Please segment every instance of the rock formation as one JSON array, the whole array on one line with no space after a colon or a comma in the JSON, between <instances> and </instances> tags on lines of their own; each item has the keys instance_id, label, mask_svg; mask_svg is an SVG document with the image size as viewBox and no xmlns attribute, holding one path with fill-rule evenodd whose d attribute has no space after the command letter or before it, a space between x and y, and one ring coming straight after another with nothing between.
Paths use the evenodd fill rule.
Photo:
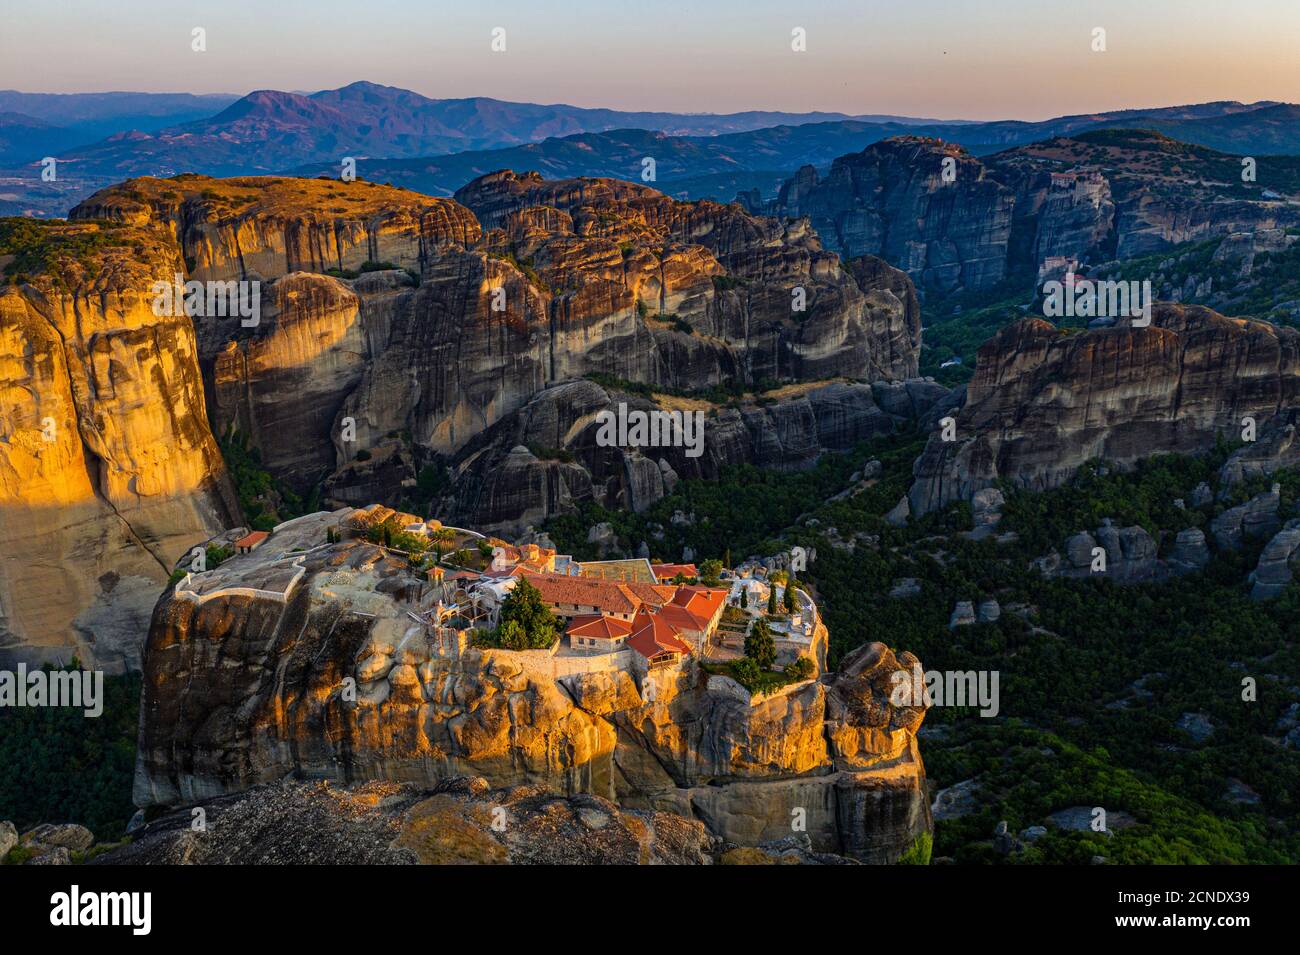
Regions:
<instances>
[{"instance_id":1,"label":"rock formation","mask_svg":"<svg viewBox=\"0 0 1300 955\"><path fill-rule=\"evenodd\" d=\"M946 442L935 432L915 464L909 504L914 513L925 514L1005 479L1033 490L1065 484L1085 462L1099 458L1125 467L1155 450L1185 453L1205 452L1220 438L1236 438L1247 416L1261 423L1300 403L1300 332L1253 321L1230 319L1196 306L1156 305L1150 328L1122 326L1070 334L1040 319L1023 319L1003 329L981 347L965 404L956 417L956 440Z\"/></svg>"},{"instance_id":2,"label":"rock formation","mask_svg":"<svg viewBox=\"0 0 1300 955\"><path fill-rule=\"evenodd\" d=\"M740 845L756 845L790 835L791 809L804 808L813 848L877 862L895 859L929 824L923 769L914 736L924 710L890 704L891 674L920 664L874 643L855 653L831 682L811 682L752 705L708 688L691 667L661 685L650 700L624 671L561 673L548 653L468 649L458 654L442 651L387 593L408 573L405 565L364 541L323 545L327 514L303 519L277 532L275 553L300 547L304 574L283 603L238 588L269 588L278 557L258 553L229 559L219 570L224 588L201 601L173 591L158 604L147 648L135 801L141 806L191 803L291 775L348 782L373 778L429 784L456 776L482 776L494 787L534 785L559 794L592 793L626 808L673 812L703 820L713 834Z\"/></svg>"},{"instance_id":3,"label":"rock formation","mask_svg":"<svg viewBox=\"0 0 1300 955\"><path fill-rule=\"evenodd\" d=\"M177 249L166 234L143 227L29 222L0 235L0 263L7 264L10 283L0 287L0 659L80 661L112 671L138 667L138 653L152 608L178 554L238 519L238 506L206 417L194 327L185 315L155 314L151 285L184 269Z\"/></svg>"},{"instance_id":4,"label":"rock formation","mask_svg":"<svg viewBox=\"0 0 1300 955\"><path fill-rule=\"evenodd\" d=\"M1219 548L1232 550L1240 548L1245 541L1266 539L1278 530L1281 523L1278 512L1281 499L1280 486L1275 484L1270 491L1255 496L1245 503L1225 510L1215 517L1210 526L1211 534Z\"/></svg>"},{"instance_id":5,"label":"rock formation","mask_svg":"<svg viewBox=\"0 0 1300 955\"><path fill-rule=\"evenodd\" d=\"M1027 285L1047 261L1100 264L1144 255L1184 243L1237 236L1221 250L1249 272L1257 252L1287 248L1286 229L1300 222L1294 205L1260 192L1244 195L1239 187L1239 158L1180 143L1148 130L1103 130L1073 137L1059 136L976 159L957 146L911 135L888 139L835 160L825 179L807 165L786 182L769 209L774 215L807 216L828 247L847 255L878 254L910 274L924 291L986 290L1005 276L1024 276ZM1209 294L1212 289L1193 285L1192 293ZM1159 290L1165 288L1161 276L1152 276ZM1182 288L1168 290L1184 299Z\"/></svg>"},{"instance_id":6,"label":"rock formation","mask_svg":"<svg viewBox=\"0 0 1300 955\"><path fill-rule=\"evenodd\" d=\"M1011 191L988 176L985 167L959 147L920 137L898 137L870 145L863 152L837 158L823 181L812 166L804 167L782 187L773 211L786 216L806 216L829 247L846 256L878 255L909 274L920 286L948 291L958 288L981 289L994 285L1005 276L1015 197Z\"/></svg>"},{"instance_id":7,"label":"rock formation","mask_svg":"<svg viewBox=\"0 0 1300 955\"><path fill-rule=\"evenodd\" d=\"M97 192L71 210L70 219L92 219L162 227L174 234L188 266L187 277L201 281L255 279L267 282L296 271L322 272L328 269L357 272L366 263L388 263L420 271L444 246L466 246L480 239L481 231L473 215L454 202L368 182L280 177L215 178L183 174L169 179L137 178Z\"/></svg>"},{"instance_id":8,"label":"rock formation","mask_svg":"<svg viewBox=\"0 0 1300 955\"><path fill-rule=\"evenodd\" d=\"M1300 519L1294 519L1287 522L1272 538L1261 553L1257 566L1250 578L1252 585L1251 597L1256 600L1274 599L1285 591L1300 570Z\"/></svg>"},{"instance_id":9,"label":"rock formation","mask_svg":"<svg viewBox=\"0 0 1300 955\"><path fill-rule=\"evenodd\" d=\"M921 414L947 390L927 380L872 384L841 381L787 388L772 402L722 406L701 400L651 399L580 380L558 384L538 392L525 406L484 432L457 457L454 499L447 511L450 522L511 533L574 509L582 500L639 511L666 495L678 479L716 477L724 466L747 463L789 471L811 466L826 451L845 451L862 441L888 434ZM682 446L638 449L600 446L598 414L616 412L619 405L648 413L679 411L703 414L703 436L698 457Z\"/></svg>"},{"instance_id":10,"label":"rock formation","mask_svg":"<svg viewBox=\"0 0 1300 955\"><path fill-rule=\"evenodd\" d=\"M448 201L366 183L261 178L134 180L100 192L74 210L74 216L159 224L175 235L192 278L261 281L263 321L255 328L207 321L199 332L213 425L246 432L273 473L302 488L399 436L420 454L456 455L481 432L523 407L546 386L593 373L674 390L846 377L873 382L916 375L921 323L916 296L906 275L873 258L840 263L802 222L783 224L730 205L675 202L649 188L617 180L548 180L506 171L481 177ZM363 494L336 476L330 482L341 501Z\"/></svg>"}]
</instances>

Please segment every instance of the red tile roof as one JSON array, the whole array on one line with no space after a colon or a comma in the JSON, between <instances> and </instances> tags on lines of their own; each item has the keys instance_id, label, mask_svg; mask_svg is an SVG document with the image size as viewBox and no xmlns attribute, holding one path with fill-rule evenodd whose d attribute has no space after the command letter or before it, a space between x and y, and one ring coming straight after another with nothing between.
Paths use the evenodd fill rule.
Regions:
<instances>
[{"instance_id":1,"label":"red tile roof","mask_svg":"<svg viewBox=\"0 0 1300 955\"><path fill-rule=\"evenodd\" d=\"M526 577L541 593L543 601L551 605L574 605L595 608L602 613L633 613L642 606L642 599L632 590L634 586L597 578L583 578L551 573L543 574L528 573Z\"/></svg>"},{"instance_id":2,"label":"red tile roof","mask_svg":"<svg viewBox=\"0 0 1300 955\"><path fill-rule=\"evenodd\" d=\"M725 602L728 591L694 586L683 586L678 588L671 601L672 605L682 608L700 623L701 628L709 623Z\"/></svg>"},{"instance_id":3,"label":"red tile roof","mask_svg":"<svg viewBox=\"0 0 1300 955\"><path fill-rule=\"evenodd\" d=\"M632 625L625 621L601 615L582 615L574 618L566 631L570 636L593 637L609 640L626 637L631 633Z\"/></svg>"},{"instance_id":4,"label":"red tile roof","mask_svg":"<svg viewBox=\"0 0 1300 955\"><path fill-rule=\"evenodd\" d=\"M690 653L690 647L682 641L668 621L658 614L642 610L637 615L632 624L632 635L626 643L645 658L650 659L662 652Z\"/></svg>"},{"instance_id":5,"label":"red tile roof","mask_svg":"<svg viewBox=\"0 0 1300 955\"><path fill-rule=\"evenodd\" d=\"M670 580L680 574L688 578L698 578L698 569L694 563L686 563L678 564L668 563L666 564L652 564L652 571L658 581Z\"/></svg>"},{"instance_id":6,"label":"red tile roof","mask_svg":"<svg viewBox=\"0 0 1300 955\"><path fill-rule=\"evenodd\" d=\"M264 531L253 531L233 543L236 549L243 547L253 547L265 540L269 537L269 533Z\"/></svg>"}]
</instances>

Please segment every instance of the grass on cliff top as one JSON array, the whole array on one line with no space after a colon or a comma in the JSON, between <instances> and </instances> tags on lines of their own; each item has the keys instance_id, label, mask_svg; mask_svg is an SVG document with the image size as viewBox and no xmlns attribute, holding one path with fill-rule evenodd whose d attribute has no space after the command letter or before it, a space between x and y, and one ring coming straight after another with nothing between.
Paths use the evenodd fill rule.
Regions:
<instances>
[{"instance_id":1,"label":"grass on cliff top","mask_svg":"<svg viewBox=\"0 0 1300 955\"><path fill-rule=\"evenodd\" d=\"M142 253L145 247L140 237L129 227L106 222L90 221L71 223L60 220L39 220L22 217L0 218L0 261L4 261L3 272L8 283L20 284L38 275L47 275L58 281L74 264L80 272L89 273L95 270L105 250L137 245Z\"/></svg>"},{"instance_id":2,"label":"grass on cliff top","mask_svg":"<svg viewBox=\"0 0 1300 955\"><path fill-rule=\"evenodd\" d=\"M95 195L96 204L129 208L154 207L176 207L186 202L197 202L205 205L218 215L241 215L254 213L270 217L297 218L312 214L344 217L369 216L390 212L416 213L451 200L429 196L398 187L361 180L346 182L339 179L276 176L217 178L194 174L183 174L167 179L141 177L111 186Z\"/></svg>"}]
</instances>

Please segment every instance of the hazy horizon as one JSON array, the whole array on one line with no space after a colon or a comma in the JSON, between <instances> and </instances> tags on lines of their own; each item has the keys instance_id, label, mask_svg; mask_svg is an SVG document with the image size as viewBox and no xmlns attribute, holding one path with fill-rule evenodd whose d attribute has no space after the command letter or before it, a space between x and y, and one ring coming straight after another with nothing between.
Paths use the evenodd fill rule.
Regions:
<instances>
[{"instance_id":1,"label":"hazy horizon","mask_svg":"<svg viewBox=\"0 0 1300 955\"><path fill-rule=\"evenodd\" d=\"M1207 0L1150 0L1145 4L1100 0L1084 13L1064 2L1005 0L992 9L971 0L932 0L904 5L836 0L809 9L766 0L708 6L669 1L649 8L622 0L600 3L578 0L550 10L514 2L442 10L407 0L376 0L361 7L351 3L289 0L272 8L234 0L215 11L142 0L125 12L83 0L67 0L8 11L0 47L0 87L31 92L152 92L242 95L261 88L294 91L332 89L360 80L409 89L438 100L472 97L631 111L722 114L753 110L895 115L953 120L1040 120L1055 116L1220 101L1300 101L1300 66L1293 52L1300 37L1300 13L1289 0L1257 0L1247 9L1225 9ZM192 28L206 29L207 51L191 50ZM791 29L806 29L806 51L791 51ZM492 29L506 30L506 51L491 51ZM1096 26L1106 30L1106 52L1091 50Z\"/></svg>"}]
</instances>

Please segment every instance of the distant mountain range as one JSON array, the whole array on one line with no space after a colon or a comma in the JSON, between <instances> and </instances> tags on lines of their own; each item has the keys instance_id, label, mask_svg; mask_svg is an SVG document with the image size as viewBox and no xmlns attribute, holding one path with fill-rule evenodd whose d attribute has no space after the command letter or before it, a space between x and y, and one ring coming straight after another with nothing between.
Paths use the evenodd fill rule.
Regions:
<instances>
[{"instance_id":1,"label":"distant mountain range","mask_svg":"<svg viewBox=\"0 0 1300 955\"><path fill-rule=\"evenodd\" d=\"M683 137L637 129L624 129L551 138L521 146L411 159L360 159L357 175L435 195L448 195L478 175L503 168L536 170L547 177L605 176L642 181L643 159L655 159L655 186L675 198L732 200L738 192L758 189L763 198L773 198L782 181L804 164L826 169L835 158L898 135L921 135L959 144L975 155L987 155L1064 136L1137 127L1160 131L1171 138L1227 153L1266 155L1300 154L1300 106L1267 104L1256 109L1228 102L1144 112L1131 111L1064 117L1037 123L919 123L840 121L777 126L724 135ZM336 160L290 168L293 175L339 175Z\"/></svg>"},{"instance_id":2,"label":"distant mountain range","mask_svg":"<svg viewBox=\"0 0 1300 955\"><path fill-rule=\"evenodd\" d=\"M34 94L0 90L0 214L59 214L103 184L135 176L194 172L220 176L278 173L337 176L344 156L356 157L361 177L446 196L477 175L501 168L535 169L549 176L600 175L642 181L643 159L656 160L654 185L676 197L732 199L740 190L771 198L782 181L803 164L826 168L835 158L904 133L936 137L983 155L1055 137L1106 128L1149 128L1178 139L1232 153L1258 155L1300 153L1300 106L1273 102L1249 104L1227 101L1185 106L1064 116L1042 121L943 121L912 117L754 111L722 115L639 112L509 102L485 98L437 100L403 89L361 82L308 95L263 89L243 97L178 94ZM58 184L35 183L44 155L61 160ZM90 133L111 131L95 140Z\"/></svg>"},{"instance_id":3,"label":"distant mountain range","mask_svg":"<svg viewBox=\"0 0 1300 955\"><path fill-rule=\"evenodd\" d=\"M395 158L504 147L560 136L622 128L658 130L675 135L716 135L779 125L848 120L895 123L905 127L935 120L904 117L757 111L729 114L687 114L625 111L509 102L486 98L435 100L404 89L361 82L308 95L264 89L241 97L193 97L186 94L29 94L0 91L0 112L14 112L16 125L39 123L51 127L51 145L82 145L66 158L93 164L98 174L110 163L124 176L166 168L222 174L267 171L341 155L340 151ZM0 148L0 157L10 161L32 157Z\"/></svg>"}]
</instances>

